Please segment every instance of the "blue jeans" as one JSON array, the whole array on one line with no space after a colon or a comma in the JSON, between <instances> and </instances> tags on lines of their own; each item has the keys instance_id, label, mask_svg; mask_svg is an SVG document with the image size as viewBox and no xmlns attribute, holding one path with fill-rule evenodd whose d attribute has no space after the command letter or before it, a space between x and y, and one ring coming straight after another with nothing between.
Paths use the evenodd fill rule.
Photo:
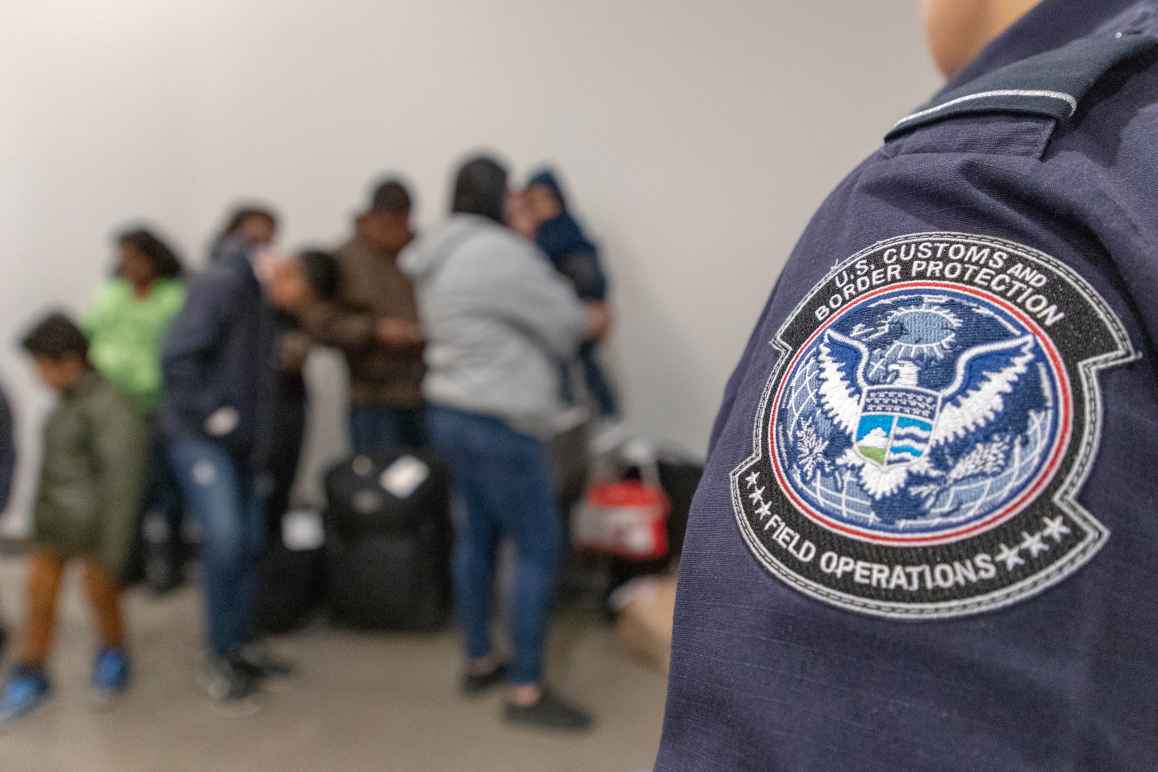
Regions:
<instances>
[{"instance_id":1,"label":"blue jeans","mask_svg":"<svg viewBox=\"0 0 1158 772\"><path fill-rule=\"evenodd\" d=\"M352 406L349 415L349 429L351 446L354 453L359 455L405 448L420 449L426 447L428 443L425 408L397 408L382 406Z\"/></svg>"},{"instance_id":2,"label":"blue jeans","mask_svg":"<svg viewBox=\"0 0 1158 772\"><path fill-rule=\"evenodd\" d=\"M514 651L510 680L516 684L538 684L542 678L545 638L561 557L561 518L555 501L548 450L541 441L516 431L495 418L443 408L430 409L431 434L435 448L450 465L456 494L467 515L456 531L455 560L455 586L458 611L466 636L466 656L479 659L492 654L490 628L493 605L497 548L504 538L512 539L518 551L511 633Z\"/></svg>"},{"instance_id":3,"label":"blue jeans","mask_svg":"<svg viewBox=\"0 0 1158 772\"><path fill-rule=\"evenodd\" d=\"M197 520L201 530L201 549L209 648L215 656L227 656L235 652L253 636L252 612L257 580L257 566L265 544L264 500L258 491L257 475L240 462L221 444L204 438L184 437L170 440L169 454L188 509Z\"/></svg>"}]
</instances>

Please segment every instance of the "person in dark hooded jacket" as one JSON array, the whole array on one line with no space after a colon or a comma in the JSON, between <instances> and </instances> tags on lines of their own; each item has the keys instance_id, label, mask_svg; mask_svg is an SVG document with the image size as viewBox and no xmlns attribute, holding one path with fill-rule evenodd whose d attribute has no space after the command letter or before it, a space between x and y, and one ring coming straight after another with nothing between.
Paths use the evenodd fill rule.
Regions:
<instances>
[{"instance_id":1,"label":"person in dark hooded jacket","mask_svg":"<svg viewBox=\"0 0 1158 772\"><path fill-rule=\"evenodd\" d=\"M15 427L10 404L4 391L0 388L0 514L6 510L10 499L16 463L16 450Z\"/></svg>"},{"instance_id":2,"label":"person in dark hooded jacket","mask_svg":"<svg viewBox=\"0 0 1158 772\"><path fill-rule=\"evenodd\" d=\"M529 179L526 192L526 204L535 227L534 240L556 269L570 281L580 299L587 303L607 303L610 283L601 263L598 245L590 241L569 209L568 198L557 175L553 171L545 169L536 173ZM602 416L612 418L619 415L618 399L598 357L599 340L589 340L581 345L578 356L588 388ZM567 402L575 402L569 367L563 374L563 393Z\"/></svg>"},{"instance_id":3,"label":"person in dark hooded jacket","mask_svg":"<svg viewBox=\"0 0 1158 772\"><path fill-rule=\"evenodd\" d=\"M17 454L15 433L16 429L12 411L7 396L0 387L0 515L5 512L10 502L15 473ZM0 655L2 653L7 641L7 631L0 622Z\"/></svg>"},{"instance_id":4,"label":"person in dark hooded jacket","mask_svg":"<svg viewBox=\"0 0 1158 772\"><path fill-rule=\"evenodd\" d=\"M232 242L211 268L190 281L186 304L169 328L161 356L166 392L160 417L173 466L188 509L201 525L209 657L202 684L210 699L226 710L248 713L258 706L250 699L266 676L288 674L289 667L254 645L253 605L257 584L257 564L265 548L267 497L271 486L270 463L275 447L279 398L277 363L277 284L291 278L275 268L274 254L258 253L241 242Z\"/></svg>"}]
</instances>

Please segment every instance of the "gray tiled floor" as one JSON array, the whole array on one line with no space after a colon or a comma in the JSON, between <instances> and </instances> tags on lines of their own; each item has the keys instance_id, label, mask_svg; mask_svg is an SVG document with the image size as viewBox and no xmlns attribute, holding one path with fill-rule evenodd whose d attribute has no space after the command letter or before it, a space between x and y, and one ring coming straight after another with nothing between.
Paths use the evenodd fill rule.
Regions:
<instances>
[{"instance_id":1,"label":"gray tiled floor","mask_svg":"<svg viewBox=\"0 0 1158 772\"><path fill-rule=\"evenodd\" d=\"M270 694L265 712L246 720L218 717L194 689L199 613L196 595L188 590L161 602L135 592L128 603L139 676L133 691L109 712L97 712L86 702L85 687L92 638L75 576L70 577L54 668L57 698L41 713L0 731L0 770L54 770L276 770L283 772L314 770L526 770L627 772L651 767L660 730L664 685L662 677L637 665L625 655L609 629L593 616L577 612L564 615L556 629L551 663L557 685L595 711L599 724L594 732L580 739L508 729L498 720L499 696L467 703L453 694L457 642L454 636L363 636L332 630L320 624L277 645L301 664L304 678L290 691ZM0 590L5 618L11 625L17 618L22 577L19 559L0 561Z\"/></svg>"}]
</instances>

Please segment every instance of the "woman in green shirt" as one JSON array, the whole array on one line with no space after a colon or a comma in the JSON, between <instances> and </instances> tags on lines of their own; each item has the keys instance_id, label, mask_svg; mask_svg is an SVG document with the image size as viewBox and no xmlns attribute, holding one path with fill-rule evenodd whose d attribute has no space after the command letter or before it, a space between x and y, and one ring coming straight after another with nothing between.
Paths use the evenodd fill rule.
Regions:
<instances>
[{"instance_id":1,"label":"woman in green shirt","mask_svg":"<svg viewBox=\"0 0 1158 772\"><path fill-rule=\"evenodd\" d=\"M153 233L144 229L124 231L116 237L118 256L113 279L99 290L94 303L85 319L85 329L90 341L90 359L97 370L126 396L147 417L157 408L161 396L160 345L171 320L182 308L185 294L182 264L172 249Z\"/></svg>"},{"instance_id":2,"label":"woman in green shirt","mask_svg":"<svg viewBox=\"0 0 1158 772\"><path fill-rule=\"evenodd\" d=\"M185 298L184 269L178 255L161 239L148 229L124 230L114 238L117 254L113 278L100 288L83 324L89 340L89 359L93 367L126 398L151 423L162 396L160 347L171 321L183 307ZM138 559L131 560L126 578L133 579L143 570L150 587L161 593L180 584L181 547L180 530L182 507L178 491L154 426L153 452L148 480L143 521L151 535L146 546L143 565Z\"/></svg>"}]
</instances>

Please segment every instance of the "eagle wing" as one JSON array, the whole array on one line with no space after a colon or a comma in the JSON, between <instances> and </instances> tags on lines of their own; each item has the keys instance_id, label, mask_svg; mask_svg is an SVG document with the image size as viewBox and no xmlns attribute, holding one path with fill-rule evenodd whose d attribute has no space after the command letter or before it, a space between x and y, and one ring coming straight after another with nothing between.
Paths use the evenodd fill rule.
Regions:
<instances>
[{"instance_id":1,"label":"eagle wing","mask_svg":"<svg viewBox=\"0 0 1158 772\"><path fill-rule=\"evenodd\" d=\"M930 439L930 448L952 441L991 422L1005 409L1004 395L1008 395L1034 359L1033 347L1034 341L1030 335L975 347L965 352L957 362L954 381L942 392L943 404Z\"/></svg>"},{"instance_id":2,"label":"eagle wing","mask_svg":"<svg viewBox=\"0 0 1158 772\"><path fill-rule=\"evenodd\" d=\"M859 420L861 396L866 388L864 368L868 358L868 349L860 342L831 330L826 332L819 348L820 375L819 398L824 413L850 437L854 435Z\"/></svg>"}]
</instances>

